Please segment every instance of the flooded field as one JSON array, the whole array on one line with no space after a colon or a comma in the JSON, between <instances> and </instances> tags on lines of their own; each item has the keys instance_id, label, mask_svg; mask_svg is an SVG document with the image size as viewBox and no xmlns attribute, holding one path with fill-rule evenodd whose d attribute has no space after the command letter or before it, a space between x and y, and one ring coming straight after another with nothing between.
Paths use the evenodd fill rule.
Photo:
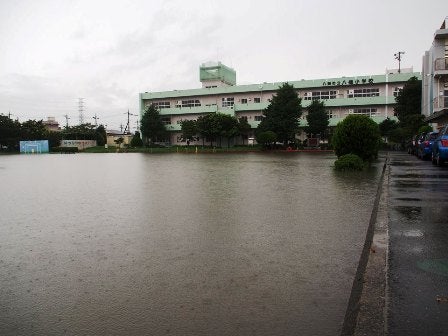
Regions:
<instances>
[{"instance_id":1,"label":"flooded field","mask_svg":"<svg viewBox=\"0 0 448 336\"><path fill-rule=\"evenodd\" d=\"M279 154L190 155L97 154L14 156L0 156L0 335L336 335L340 331L371 212L381 168L375 166L366 172L353 174L338 174L331 169L335 158L332 154L285 153Z\"/></svg>"}]
</instances>

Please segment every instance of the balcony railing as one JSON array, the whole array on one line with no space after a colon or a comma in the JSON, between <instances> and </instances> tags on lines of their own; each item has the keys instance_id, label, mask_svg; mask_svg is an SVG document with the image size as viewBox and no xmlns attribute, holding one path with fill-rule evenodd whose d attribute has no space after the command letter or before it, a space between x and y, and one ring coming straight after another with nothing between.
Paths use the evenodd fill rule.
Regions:
<instances>
[{"instance_id":1,"label":"balcony railing","mask_svg":"<svg viewBox=\"0 0 448 336\"><path fill-rule=\"evenodd\" d=\"M444 70L448 70L448 58L439 58L435 60L435 71Z\"/></svg>"}]
</instances>

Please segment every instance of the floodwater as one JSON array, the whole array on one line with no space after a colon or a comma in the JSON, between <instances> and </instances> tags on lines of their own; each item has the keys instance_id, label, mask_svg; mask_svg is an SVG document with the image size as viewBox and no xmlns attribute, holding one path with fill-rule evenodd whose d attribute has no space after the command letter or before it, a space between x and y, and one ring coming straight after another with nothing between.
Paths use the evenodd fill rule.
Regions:
<instances>
[{"instance_id":1,"label":"floodwater","mask_svg":"<svg viewBox=\"0 0 448 336\"><path fill-rule=\"evenodd\" d=\"M0 335L335 335L341 330L353 280L369 220L381 170L380 163L363 173L341 174L333 171L334 154L254 154L165 154L161 155L133 154L18 155L0 157Z\"/></svg>"}]
</instances>

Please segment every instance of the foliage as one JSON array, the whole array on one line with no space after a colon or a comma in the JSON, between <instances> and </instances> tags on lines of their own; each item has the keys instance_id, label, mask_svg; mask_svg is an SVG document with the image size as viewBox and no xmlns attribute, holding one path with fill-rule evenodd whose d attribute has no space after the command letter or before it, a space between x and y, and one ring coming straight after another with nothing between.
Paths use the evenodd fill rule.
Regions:
<instances>
[{"instance_id":1,"label":"foliage","mask_svg":"<svg viewBox=\"0 0 448 336\"><path fill-rule=\"evenodd\" d=\"M332 144L338 157L347 154L355 154L362 158L365 161L371 161L377 157L380 141L380 134L378 125L371 119L367 116L363 115L350 115L338 124L333 135Z\"/></svg>"},{"instance_id":2,"label":"foliage","mask_svg":"<svg viewBox=\"0 0 448 336\"><path fill-rule=\"evenodd\" d=\"M144 140L146 144L164 140L167 136L167 132L163 123L159 112L152 103L145 111L141 119L141 130Z\"/></svg>"},{"instance_id":3,"label":"foliage","mask_svg":"<svg viewBox=\"0 0 448 336\"><path fill-rule=\"evenodd\" d=\"M264 147L269 147L273 145L277 140L277 136L274 132L270 131L265 131L263 132L258 132L256 135L256 141Z\"/></svg>"},{"instance_id":4,"label":"foliage","mask_svg":"<svg viewBox=\"0 0 448 336\"><path fill-rule=\"evenodd\" d=\"M335 170L340 171L353 170L362 171L364 167L364 163L362 159L357 155L353 154L345 154L338 158L335 162Z\"/></svg>"},{"instance_id":5,"label":"foliage","mask_svg":"<svg viewBox=\"0 0 448 336\"><path fill-rule=\"evenodd\" d=\"M189 145L189 142L193 140L194 136L198 135L198 128L196 122L196 120L182 120L181 122L182 138L186 140L187 140L187 145Z\"/></svg>"},{"instance_id":6,"label":"foliage","mask_svg":"<svg viewBox=\"0 0 448 336\"><path fill-rule=\"evenodd\" d=\"M35 120L29 120L24 122L23 122L21 126L21 140L41 140L46 139L46 137L48 133L48 131L44 124L42 120L37 121Z\"/></svg>"},{"instance_id":7,"label":"foliage","mask_svg":"<svg viewBox=\"0 0 448 336\"><path fill-rule=\"evenodd\" d=\"M299 123L299 119L302 113L301 100L298 96L296 91L293 86L285 82L277 91L275 95L273 96L269 105L263 112L264 117L258 127L258 133L269 131L271 131L277 135L278 141L282 142L286 145L288 142L293 141L298 130Z\"/></svg>"},{"instance_id":8,"label":"foliage","mask_svg":"<svg viewBox=\"0 0 448 336\"><path fill-rule=\"evenodd\" d=\"M214 119L214 114L208 114L206 115L200 116L197 120L197 124L198 132L202 138L204 144L205 139L209 139L212 147L213 145L214 138L218 135L218 132L216 128L216 123Z\"/></svg>"},{"instance_id":9,"label":"foliage","mask_svg":"<svg viewBox=\"0 0 448 336\"><path fill-rule=\"evenodd\" d=\"M140 136L140 132L136 131L130 143L131 147L141 147L143 146L143 142Z\"/></svg>"},{"instance_id":10,"label":"foliage","mask_svg":"<svg viewBox=\"0 0 448 336\"><path fill-rule=\"evenodd\" d=\"M17 121L11 119L7 116L0 115L0 151L5 149L9 151L15 150L19 144L21 133L21 124Z\"/></svg>"},{"instance_id":11,"label":"foliage","mask_svg":"<svg viewBox=\"0 0 448 336\"><path fill-rule=\"evenodd\" d=\"M198 118L196 123L198 132L203 140L209 139L212 146L214 141L223 137L227 139L228 146L230 146L230 139L238 135L239 134L238 125L238 120L234 117L226 114L220 113L213 113L211 114L203 115Z\"/></svg>"},{"instance_id":12,"label":"foliage","mask_svg":"<svg viewBox=\"0 0 448 336\"><path fill-rule=\"evenodd\" d=\"M247 120L247 118L239 118L237 128L238 128L238 132L242 137L243 141L243 145L244 145L244 141L247 137L249 134L252 128L251 127Z\"/></svg>"},{"instance_id":13,"label":"foliage","mask_svg":"<svg viewBox=\"0 0 448 336\"><path fill-rule=\"evenodd\" d=\"M329 117L326 111L325 112L325 107L324 103L314 99L307 109L308 110L308 114L306 118L309 125L305 129L307 133L312 134L319 134L323 135L327 129L329 124Z\"/></svg>"},{"instance_id":14,"label":"foliage","mask_svg":"<svg viewBox=\"0 0 448 336\"><path fill-rule=\"evenodd\" d=\"M119 138L114 140L114 141L121 149L121 145L124 141L124 138L123 137L119 137Z\"/></svg>"},{"instance_id":15,"label":"foliage","mask_svg":"<svg viewBox=\"0 0 448 336\"><path fill-rule=\"evenodd\" d=\"M389 118L387 118L384 120L378 125L381 136L388 137L392 134L394 130L398 128L399 125L398 124L396 120L393 120Z\"/></svg>"},{"instance_id":16,"label":"foliage","mask_svg":"<svg viewBox=\"0 0 448 336\"><path fill-rule=\"evenodd\" d=\"M430 126L428 125L424 125L422 126L418 129L417 134L432 132L433 130L434 129Z\"/></svg>"},{"instance_id":17,"label":"foliage","mask_svg":"<svg viewBox=\"0 0 448 336\"><path fill-rule=\"evenodd\" d=\"M100 146L104 146L107 142L107 136L105 128L103 125L99 125L95 131L96 133L96 137L97 145Z\"/></svg>"},{"instance_id":18,"label":"foliage","mask_svg":"<svg viewBox=\"0 0 448 336\"><path fill-rule=\"evenodd\" d=\"M219 131L219 135L227 139L227 146L229 149L230 145L230 140L236 136L239 135L238 125L238 121L236 117L225 114L220 113L216 113L214 118L217 118L217 127Z\"/></svg>"},{"instance_id":19,"label":"foliage","mask_svg":"<svg viewBox=\"0 0 448 336\"><path fill-rule=\"evenodd\" d=\"M408 138L417 133L418 129L424 124L423 121L424 117L421 113L421 100L422 92L421 94L422 87L421 80L419 80L415 77L411 77L406 83L403 88L398 94L396 98L396 105L394 108L395 115L398 117L400 126L403 130L403 137Z\"/></svg>"},{"instance_id":20,"label":"foliage","mask_svg":"<svg viewBox=\"0 0 448 336\"><path fill-rule=\"evenodd\" d=\"M79 151L78 147L54 147L53 149L52 147L52 152L61 153L77 153Z\"/></svg>"}]
</instances>

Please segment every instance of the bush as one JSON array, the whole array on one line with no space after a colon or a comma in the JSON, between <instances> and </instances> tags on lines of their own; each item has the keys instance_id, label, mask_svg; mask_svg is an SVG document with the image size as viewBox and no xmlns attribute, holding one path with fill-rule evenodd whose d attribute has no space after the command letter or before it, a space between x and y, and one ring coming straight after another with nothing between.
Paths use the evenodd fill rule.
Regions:
<instances>
[{"instance_id":1,"label":"bush","mask_svg":"<svg viewBox=\"0 0 448 336\"><path fill-rule=\"evenodd\" d=\"M333 137L332 142L336 155L340 157L346 154L355 154L360 157L363 161L372 161L377 158L380 141L380 134L378 125L369 117L362 115L349 115L341 122L337 126Z\"/></svg>"},{"instance_id":2,"label":"bush","mask_svg":"<svg viewBox=\"0 0 448 336\"><path fill-rule=\"evenodd\" d=\"M78 147L53 147L51 151L53 152L64 153L77 153L78 151Z\"/></svg>"},{"instance_id":3,"label":"bush","mask_svg":"<svg viewBox=\"0 0 448 336\"><path fill-rule=\"evenodd\" d=\"M364 166L364 163L362 159L358 156L354 154L347 154L337 158L339 159L335 161L335 169L338 171L355 170L359 171L363 170Z\"/></svg>"}]
</instances>

